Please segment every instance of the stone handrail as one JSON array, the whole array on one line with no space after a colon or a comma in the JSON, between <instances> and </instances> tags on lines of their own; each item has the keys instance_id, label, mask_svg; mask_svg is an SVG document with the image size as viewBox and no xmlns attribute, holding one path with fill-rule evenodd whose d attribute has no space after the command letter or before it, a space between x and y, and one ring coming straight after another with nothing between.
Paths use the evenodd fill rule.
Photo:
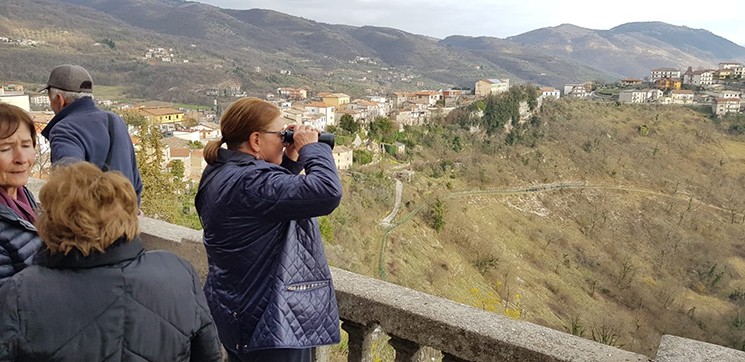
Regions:
<instances>
[{"instance_id":1,"label":"stone handrail","mask_svg":"<svg viewBox=\"0 0 745 362\"><path fill-rule=\"evenodd\" d=\"M651 361L648 357L595 342L545 327L504 316L336 268L331 268L343 327L349 336L349 362L372 362L372 337L375 329L379 327L391 337L389 342L396 351L396 362L420 361L424 346L443 352L443 362L480 361L524 361L528 362L559 361ZM201 242L202 232L195 230L143 217L140 221L142 236L147 248L168 250L190 261L203 279L207 272L207 257ZM745 352L703 342L665 335L662 339L655 362L745 361ZM317 353L316 360L325 361L324 353Z\"/></svg>"},{"instance_id":2,"label":"stone handrail","mask_svg":"<svg viewBox=\"0 0 745 362\"><path fill-rule=\"evenodd\" d=\"M379 325L381 329L390 335L397 355L404 353L413 357L421 346L428 346L442 351L444 355L443 361L606 361L649 361L648 357L598 343L545 327L514 319L375 279L366 277L339 269L332 269L343 328L349 333L349 348L351 356L353 350L361 349L366 355L370 348L361 342L369 340L365 333L372 333L373 325ZM352 328L346 328L347 323L353 323Z\"/></svg>"}]
</instances>

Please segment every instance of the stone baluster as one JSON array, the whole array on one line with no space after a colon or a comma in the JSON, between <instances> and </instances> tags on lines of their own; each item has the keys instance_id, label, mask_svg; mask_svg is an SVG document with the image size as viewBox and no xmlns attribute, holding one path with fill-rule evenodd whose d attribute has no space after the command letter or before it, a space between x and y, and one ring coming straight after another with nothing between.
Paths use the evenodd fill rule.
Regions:
<instances>
[{"instance_id":1,"label":"stone baluster","mask_svg":"<svg viewBox=\"0 0 745 362\"><path fill-rule=\"evenodd\" d=\"M315 362L329 362L330 360L330 353L332 346L321 346L312 349L312 361Z\"/></svg>"},{"instance_id":2,"label":"stone baluster","mask_svg":"<svg viewBox=\"0 0 745 362\"><path fill-rule=\"evenodd\" d=\"M394 336L395 335L390 335L390 339L388 342L395 350L396 353L395 362L420 362L422 358L422 347L418 343Z\"/></svg>"},{"instance_id":3,"label":"stone baluster","mask_svg":"<svg viewBox=\"0 0 745 362\"><path fill-rule=\"evenodd\" d=\"M372 323L367 325L363 325L347 321L342 321L342 329L348 333L348 362L372 362L372 355L373 333L377 326L376 324Z\"/></svg>"}]
</instances>

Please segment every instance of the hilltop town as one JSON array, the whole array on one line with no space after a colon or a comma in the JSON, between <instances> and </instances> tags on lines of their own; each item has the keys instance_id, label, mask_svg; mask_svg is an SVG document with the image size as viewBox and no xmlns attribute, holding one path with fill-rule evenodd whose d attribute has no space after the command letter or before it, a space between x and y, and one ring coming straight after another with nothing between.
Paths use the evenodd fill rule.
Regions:
<instances>
[{"instance_id":1,"label":"hilltop town","mask_svg":"<svg viewBox=\"0 0 745 362\"><path fill-rule=\"evenodd\" d=\"M510 90L510 78L491 78L475 81L472 89L455 89L421 90L417 92L391 92L390 94L355 98L343 93L315 92L309 87L278 87L275 92L265 94L263 98L279 106L285 124L307 124L320 130L334 132L340 125L342 117L348 117L363 129L379 117L387 118L403 131L405 127L426 125L434 117L444 117L458 107L462 107L490 95L498 95ZM654 68L644 79L628 78L616 83L585 82L565 85L562 90L551 87L540 87L539 103L548 98L572 97L582 99L638 104L650 103L697 107L709 111L712 117L720 117L730 113L742 113L745 104L742 100L745 83L745 65L734 62L721 62L718 69L694 69ZM146 102L139 104L96 98L96 102L100 107L118 112L134 111L159 130L163 137L163 171L170 171L174 163L182 163L184 170L183 181L198 181L206 165L202 157L202 148L207 142L221 138L219 118L222 108L216 104L212 107L175 107L160 102ZM36 93L20 84L3 84L0 88L0 101L18 105L32 114L40 131L54 115L49 109L49 100L46 95ZM358 138L350 142L337 142L334 153L339 171L352 167L354 150L364 150L376 155L387 150L381 145ZM236 99L248 95L239 84L223 84L204 90L207 95ZM149 50L144 57L170 61L172 55L163 48ZM38 138L40 161L48 157L48 145L43 137ZM49 163L41 161L37 166L37 176L43 178L48 173ZM138 144L139 128L131 125L130 131L134 144ZM394 148L398 154L405 154L404 144L399 144ZM370 62L369 58L359 57L355 61Z\"/></svg>"}]
</instances>

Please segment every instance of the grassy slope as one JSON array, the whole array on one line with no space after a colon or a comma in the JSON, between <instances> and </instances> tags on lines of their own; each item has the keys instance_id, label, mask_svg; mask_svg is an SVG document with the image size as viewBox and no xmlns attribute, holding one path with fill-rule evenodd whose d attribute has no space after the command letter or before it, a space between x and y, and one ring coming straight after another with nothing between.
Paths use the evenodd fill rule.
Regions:
<instances>
[{"instance_id":1,"label":"grassy slope","mask_svg":"<svg viewBox=\"0 0 745 362\"><path fill-rule=\"evenodd\" d=\"M490 307L490 290L500 296L514 307L518 293L523 319L566 331L576 319L577 332L589 338L612 339L614 345L653 356L663 332L741 348L745 337L738 315L745 315L745 300L728 300L734 291L745 290L745 254L743 230L745 203L745 140L720 133L708 120L685 108L668 106L634 106L564 101L543 108L543 135L535 147L503 146L484 155L483 139L463 133L465 148L461 153L445 150L436 135L428 148L414 155L411 166L417 174L405 183L402 210L396 220L437 196L446 201L445 228L438 233L430 227L427 208L389 234L385 254L386 277L392 282L462 302ZM335 241L327 250L333 265L376 277L384 228L377 223L391 211L394 201L394 181L389 178L391 166L384 163L357 170L356 177L345 177L345 200L331 218L335 228ZM575 181L587 182L588 187L536 192L448 197L449 192L482 189L506 189ZM640 135L637 128L646 123L651 130L648 136ZM439 167L442 161L461 162L455 166Z\"/></svg>"}]
</instances>

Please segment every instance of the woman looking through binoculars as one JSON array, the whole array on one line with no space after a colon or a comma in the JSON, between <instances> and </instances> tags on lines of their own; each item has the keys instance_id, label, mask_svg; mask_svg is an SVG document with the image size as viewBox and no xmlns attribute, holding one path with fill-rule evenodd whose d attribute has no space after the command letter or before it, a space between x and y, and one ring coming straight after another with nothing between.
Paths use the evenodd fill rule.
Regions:
<instances>
[{"instance_id":1,"label":"woman looking through binoculars","mask_svg":"<svg viewBox=\"0 0 745 362\"><path fill-rule=\"evenodd\" d=\"M196 199L196 205L204 230L204 242L209 258L209 271L204 289L221 341L228 353L228 361L310 361L312 347L339 343L340 338L338 313L333 285L316 217L331 213L341 201L342 190L330 147L318 142L319 132L306 125L292 125L287 128L293 131L293 143L286 143L280 111L276 106L256 98L244 98L229 105L221 119L222 140L210 142L204 150L204 157L209 165L203 174Z\"/></svg>"}]
</instances>

